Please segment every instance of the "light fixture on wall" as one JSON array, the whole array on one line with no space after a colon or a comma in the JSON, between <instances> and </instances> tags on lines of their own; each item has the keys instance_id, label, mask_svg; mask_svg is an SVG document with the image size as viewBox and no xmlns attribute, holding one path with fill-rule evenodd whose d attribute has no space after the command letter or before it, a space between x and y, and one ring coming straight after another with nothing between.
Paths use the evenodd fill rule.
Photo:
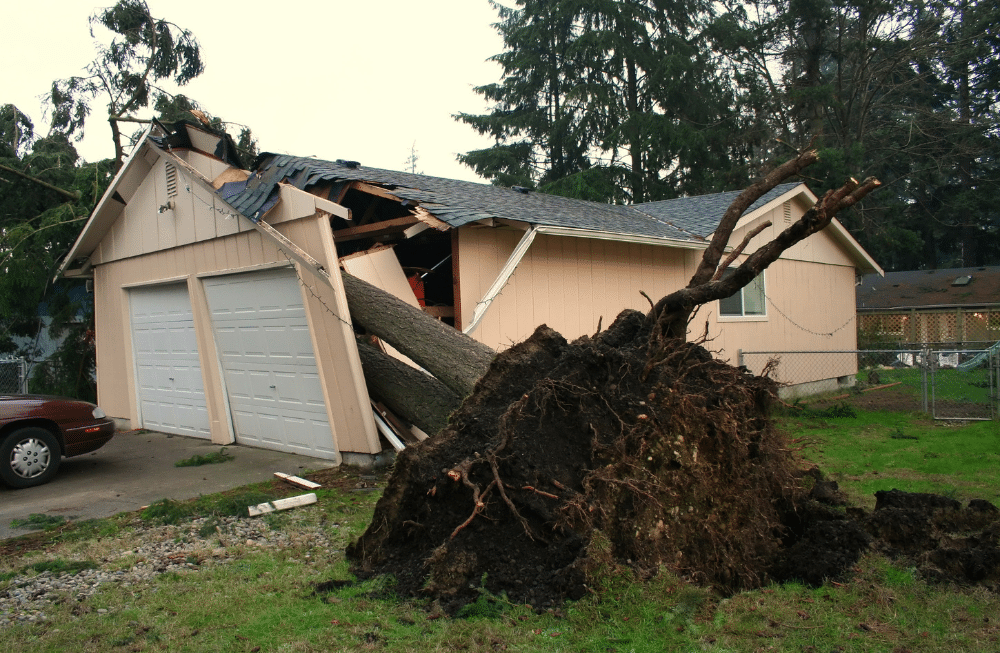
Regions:
<instances>
[{"instance_id":1,"label":"light fixture on wall","mask_svg":"<svg viewBox=\"0 0 1000 653\"><path fill-rule=\"evenodd\" d=\"M165 212L174 208L174 205L172 201L168 201L167 203L159 207L157 213L161 214Z\"/></svg>"}]
</instances>

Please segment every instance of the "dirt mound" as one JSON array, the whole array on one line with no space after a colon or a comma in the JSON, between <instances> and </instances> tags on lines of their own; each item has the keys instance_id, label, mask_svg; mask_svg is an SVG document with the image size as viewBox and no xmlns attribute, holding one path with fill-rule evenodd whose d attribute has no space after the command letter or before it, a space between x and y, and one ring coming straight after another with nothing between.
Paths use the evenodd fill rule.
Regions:
<instances>
[{"instance_id":1,"label":"dirt mound","mask_svg":"<svg viewBox=\"0 0 1000 653\"><path fill-rule=\"evenodd\" d=\"M605 332L570 344L548 327L539 327L531 338L500 355L441 434L400 454L368 531L347 551L360 574L393 573L398 593L434 597L453 607L477 596L477 586L541 608L586 593L590 572L607 562L626 564L644 574L665 567L682 576L728 591L758 586L767 580L767 568L781 546L782 518L793 509L800 486L795 460L767 418L777 385L716 360L697 344L677 342L660 353L654 365L648 366L642 313L626 312Z\"/></svg>"},{"instance_id":2,"label":"dirt mound","mask_svg":"<svg viewBox=\"0 0 1000 653\"><path fill-rule=\"evenodd\" d=\"M873 512L859 520L874 537L874 546L891 557L904 560L929 580L962 584L976 583L996 591L1000 588L1000 511L991 503L975 498L965 507L953 499L937 495L892 491L876 493L876 506Z\"/></svg>"},{"instance_id":3,"label":"dirt mound","mask_svg":"<svg viewBox=\"0 0 1000 653\"><path fill-rule=\"evenodd\" d=\"M398 594L434 598L451 611L480 596L481 588L542 609L587 593L597 571L626 565L642 576L663 568L724 593L757 587L772 580L799 580L812 584L844 577L868 548L912 559L929 577L994 582L1000 573L997 509L984 501L964 509L949 498L881 492L874 513L843 507L844 495L816 469L804 470L768 417L777 385L717 360L697 344L673 342L649 362L642 314L626 311L607 331L569 343L548 327L539 327L531 338L499 355L442 433L400 454L368 530L347 551L358 575L392 574Z\"/></svg>"}]
</instances>

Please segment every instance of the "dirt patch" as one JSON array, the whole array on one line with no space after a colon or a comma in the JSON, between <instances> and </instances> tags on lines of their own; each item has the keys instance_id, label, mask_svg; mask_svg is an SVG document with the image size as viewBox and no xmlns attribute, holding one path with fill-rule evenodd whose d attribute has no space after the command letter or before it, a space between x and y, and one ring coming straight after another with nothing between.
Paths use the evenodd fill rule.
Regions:
<instances>
[{"instance_id":1,"label":"dirt patch","mask_svg":"<svg viewBox=\"0 0 1000 653\"><path fill-rule=\"evenodd\" d=\"M758 587L773 580L798 579L811 583L842 577L872 545L887 551L884 533L876 532L889 508L878 508L871 518L853 509L834 508L844 497L819 475L805 473L783 436L773 429L769 412L776 399L776 384L718 361L697 344L673 342L649 361L642 314L626 311L607 331L569 343L552 330L541 326L532 337L499 355L443 432L399 455L369 528L347 551L359 577L391 573L398 594L432 598L449 612L478 597L482 589L542 609L590 592L597 576L617 566L628 566L641 577L665 568L689 580L727 593ZM936 530L923 544L954 542L954 538ZM959 562L934 563L952 570ZM988 546L989 534L976 541Z\"/></svg>"}]
</instances>

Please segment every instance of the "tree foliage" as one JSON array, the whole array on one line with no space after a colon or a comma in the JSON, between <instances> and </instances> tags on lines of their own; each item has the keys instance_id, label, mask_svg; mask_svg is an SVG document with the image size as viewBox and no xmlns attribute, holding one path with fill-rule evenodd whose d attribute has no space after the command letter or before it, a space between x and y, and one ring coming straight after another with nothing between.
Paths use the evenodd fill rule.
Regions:
<instances>
[{"instance_id":1,"label":"tree foliage","mask_svg":"<svg viewBox=\"0 0 1000 653\"><path fill-rule=\"evenodd\" d=\"M31 390L90 398L94 398L93 374L92 301L80 282L52 281L58 264L76 238L92 207L111 181L113 162L80 163L75 149L65 135L56 133L37 139L30 122L15 106L5 105L0 110L0 270L0 352L20 354L34 360L40 353L36 344L43 331L66 344L56 353L56 361L36 370L37 378L46 377L47 381Z\"/></svg>"},{"instance_id":2,"label":"tree foliage","mask_svg":"<svg viewBox=\"0 0 1000 653\"><path fill-rule=\"evenodd\" d=\"M455 116L496 141L496 145L458 157L498 185L538 186L542 191L600 201L637 202L744 187L794 153L816 147L820 160L804 178L818 195L848 176L878 176L886 188L841 214L840 219L886 269L1000 264L1000 217L990 192L998 183L998 105L1000 82L1000 7L983 0L907 0L894 4L878 0L758 0L709 4L694 0L589 0L517 0L514 7L497 6L505 50L494 58L502 65L501 81L476 89L494 105L490 114Z\"/></svg>"},{"instance_id":3,"label":"tree foliage","mask_svg":"<svg viewBox=\"0 0 1000 653\"><path fill-rule=\"evenodd\" d=\"M154 103L166 93L157 84L167 79L182 87L204 71L198 42L191 32L163 19L153 17L145 0L119 0L114 6L98 11L90 17L91 35L95 35L95 29L106 29L114 35L109 43L102 43L98 49L98 56L85 68L85 74L53 82L49 97L52 113L52 127L68 137L80 138L94 102L100 98L107 102L107 113L111 128L118 168L124 162L125 150L119 121Z\"/></svg>"},{"instance_id":4,"label":"tree foliage","mask_svg":"<svg viewBox=\"0 0 1000 653\"><path fill-rule=\"evenodd\" d=\"M485 115L458 114L456 118L497 141L494 146L460 155L459 159L499 185L539 186L551 192L607 201L642 201L716 189L722 185L713 171L731 172L732 143L725 137L726 123L732 116L728 80L718 75L704 30L712 5L701 0L634 0L629 1L519 0L515 9L493 2L500 19L496 26L504 40L505 51L492 58L503 67L502 81L475 89L495 106Z\"/></svg>"}]
</instances>

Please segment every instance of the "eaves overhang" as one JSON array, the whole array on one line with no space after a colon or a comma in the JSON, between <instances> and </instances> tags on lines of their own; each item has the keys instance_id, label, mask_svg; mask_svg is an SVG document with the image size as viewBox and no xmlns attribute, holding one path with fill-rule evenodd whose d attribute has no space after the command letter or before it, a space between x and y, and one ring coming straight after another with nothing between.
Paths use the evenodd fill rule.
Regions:
<instances>
[{"instance_id":1,"label":"eaves overhang","mask_svg":"<svg viewBox=\"0 0 1000 653\"><path fill-rule=\"evenodd\" d=\"M92 278L90 259L105 235L126 205L151 166L145 160L148 149L147 140L155 126L150 124L139 139L138 144L132 151L95 207L84 227L57 270L54 280L64 277L69 278Z\"/></svg>"}]
</instances>

